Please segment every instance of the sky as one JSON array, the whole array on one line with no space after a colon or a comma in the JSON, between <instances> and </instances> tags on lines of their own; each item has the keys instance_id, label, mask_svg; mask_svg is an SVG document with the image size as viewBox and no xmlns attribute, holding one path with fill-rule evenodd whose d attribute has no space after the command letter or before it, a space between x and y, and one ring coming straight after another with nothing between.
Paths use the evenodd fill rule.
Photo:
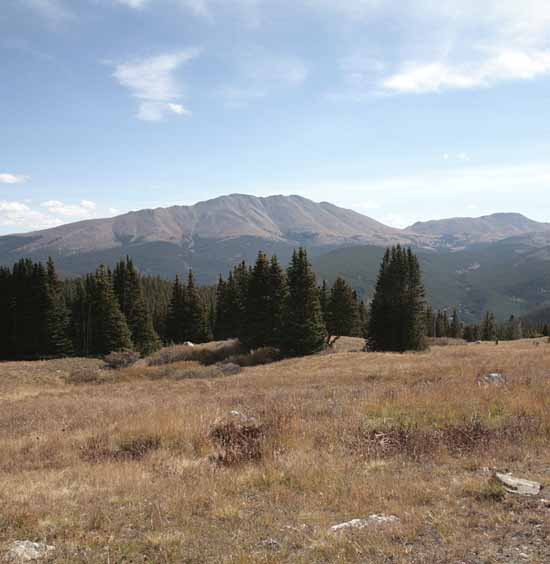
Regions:
<instances>
[{"instance_id":1,"label":"sky","mask_svg":"<svg viewBox=\"0 0 550 564\"><path fill-rule=\"evenodd\" d=\"M189 204L234 192L258 195L295 194L353 209L393 226L403 227L416 221L456 216L477 216L497 212L519 212L539 221L550 221L550 2L544 0L268 0L0 0L0 234L29 231L84 219L111 216L137 209Z\"/></svg>"}]
</instances>

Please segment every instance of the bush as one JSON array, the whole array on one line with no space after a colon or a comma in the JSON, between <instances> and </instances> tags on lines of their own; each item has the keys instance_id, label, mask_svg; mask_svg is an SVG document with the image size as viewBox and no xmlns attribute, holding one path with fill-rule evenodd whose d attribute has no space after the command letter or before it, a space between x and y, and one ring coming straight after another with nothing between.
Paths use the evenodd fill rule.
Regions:
<instances>
[{"instance_id":1,"label":"bush","mask_svg":"<svg viewBox=\"0 0 550 564\"><path fill-rule=\"evenodd\" d=\"M229 357L227 360L230 363L236 364L242 367L249 367L268 364L278 361L281 357L280 351L277 349L269 347L264 347L254 350L247 354L242 354Z\"/></svg>"},{"instance_id":2,"label":"bush","mask_svg":"<svg viewBox=\"0 0 550 564\"><path fill-rule=\"evenodd\" d=\"M177 345L165 348L149 358L148 362L150 366L160 366L183 361L195 361L208 366L224 361L230 356L238 354L241 350L241 346L238 340L228 340L230 341L215 342L197 346Z\"/></svg>"},{"instance_id":3,"label":"bush","mask_svg":"<svg viewBox=\"0 0 550 564\"><path fill-rule=\"evenodd\" d=\"M223 375L223 371L218 367L212 366L202 366L195 363L182 363L178 366L166 366L152 373L152 378L157 379L186 380L187 379L208 379L221 377Z\"/></svg>"},{"instance_id":4,"label":"bush","mask_svg":"<svg viewBox=\"0 0 550 564\"><path fill-rule=\"evenodd\" d=\"M101 371L97 369L89 367L83 368L78 368L71 371L70 374L65 377L65 381L67 384L71 384L75 385L97 383L102 381L101 375Z\"/></svg>"},{"instance_id":5,"label":"bush","mask_svg":"<svg viewBox=\"0 0 550 564\"><path fill-rule=\"evenodd\" d=\"M215 459L217 463L229 466L259 460L263 457L264 451L264 442L266 435L266 426L260 423L253 418L249 418L237 412L232 412L229 417L216 423L210 433L210 437L216 447L220 449Z\"/></svg>"},{"instance_id":6,"label":"bush","mask_svg":"<svg viewBox=\"0 0 550 564\"><path fill-rule=\"evenodd\" d=\"M115 370L126 368L136 363L140 358L140 353L133 351L122 351L120 352L113 352L103 358L105 362L109 368Z\"/></svg>"}]
</instances>

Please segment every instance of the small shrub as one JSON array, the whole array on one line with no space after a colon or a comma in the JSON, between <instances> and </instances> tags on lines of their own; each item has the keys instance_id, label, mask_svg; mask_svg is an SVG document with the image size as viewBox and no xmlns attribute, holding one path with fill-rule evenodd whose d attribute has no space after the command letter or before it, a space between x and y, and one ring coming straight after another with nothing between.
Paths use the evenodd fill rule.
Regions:
<instances>
[{"instance_id":1,"label":"small shrub","mask_svg":"<svg viewBox=\"0 0 550 564\"><path fill-rule=\"evenodd\" d=\"M216 342L192 347L187 345L176 345L165 348L149 358L149 366L160 366L183 361L195 361L205 365L212 365L223 361L234 355L238 354L241 350L241 346L238 340L228 340L230 341Z\"/></svg>"},{"instance_id":2,"label":"small shrub","mask_svg":"<svg viewBox=\"0 0 550 564\"><path fill-rule=\"evenodd\" d=\"M242 367L249 367L270 364L279 360L281 357L279 350L271 347L263 347L258 349L254 350L247 354L242 354L233 356L227 359L230 363L236 364Z\"/></svg>"},{"instance_id":3,"label":"small shrub","mask_svg":"<svg viewBox=\"0 0 550 564\"><path fill-rule=\"evenodd\" d=\"M223 373L219 368L212 366L193 365L188 367L172 367L168 366L159 372L160 378L163 378L175 380L198 379L208 379L220 377Z\"/></svg>"},{"instance_id":4,"label":"small shrub","mask_svg":"<svg viewBox=\"0 0 550 564\"><path fill-rule=\"evenodd\" d=\"M133 351L122 351L120 352L113 352L106 356L104 360L108 368L115 370L126 368L136 363L140 358L140 353Z\"/></svg>"},{"instance_id":5,"label":"small shrub","mask_svg":"<svg viewBox=\"0 0 550 564\"><path fill-rule=\"evenodd\" d=\"M84 444L80 449L81 457L88 462L93 463L99 463L111 460L137 460L141 459L150 452L161 447L161 440L160 436L153 434L132 434L120 437L114 439L105 433L99 435L95 435L86 440Z\"/></svg>"},{"instance_id":6,"label":"small shrub","mask_svg":"<svg viewBox=\"0 0 550 564\"><path fill-rule=\"evenodd\" d=\"M228 466L259 460L264 456L264 447L267 431L267 426L258 422L256 419L246 417L237 412L233 412L227 419L217 422L212 429L209 435L215 446L220 449L215 459L217 463Z\"/></svg>"},{"instance_id":7,"label":"small shrub","mask_svg":"<svg viewBox=\"0 0 550 564\"><path fill-rule=\"evenodd\" d=\"M241 368L242 367L237 364L229 362L225 362L218 365L217 366L220 371L226 376L239 374L241 372Z\"/></svg>"},{"instance_id":8,"label":"small shrub","mask_svg":"<svg viewBox=\"0 0 550 564\"><path fill-rule=\"evenodd\" d=\"M87 367L83 368L78 368L71 371L65 378L65 382L72 385L87 384L98 383L102 381L101 375L101 371L95 368Z\"/></svg>"}]
</instances>

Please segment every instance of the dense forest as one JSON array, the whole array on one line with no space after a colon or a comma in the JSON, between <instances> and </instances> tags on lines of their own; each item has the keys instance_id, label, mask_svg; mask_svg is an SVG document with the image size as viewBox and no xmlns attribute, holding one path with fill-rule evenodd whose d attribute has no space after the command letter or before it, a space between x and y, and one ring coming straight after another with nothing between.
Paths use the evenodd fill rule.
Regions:
<instances>
[{"instance_id":1,"label":"dense forest","mask_svg":"<svg viewBox=\"0 0 550 564\"><path fill-rule=\"evenodd\" d=\"M238 338L247 350L270 346L289 356L312 354L323 349L337 336L352 336L366 339L367 349L395 351L416 350L426 347L426 337L464 338L469 341L486 340L504 340L549 334L549 326L542 323L530 323L512 317L505 323L498 323L491 312L487 312L480 324L467 326L461 323L457 309L436 312L427 304L418 260L411 250L397 246L387 250L381 265L374 297L367 306L344 279L338 277L331 288L324 281L319 287L305 249L296 249L287 268L281 266L276 258L260 252L254 265L239 263L226 277L220 276L217 287L198 287L191 270L184 279L177 277L173 282L140 274L130 257L118 262L113 270L103 266L82 278L61 280L51 259L45 265L24 258L10 268L0 268L0 359L28 359L67 356L102 356L114 351L135 350L145 357L164 345Z\"/></svg>"}]
</instances>

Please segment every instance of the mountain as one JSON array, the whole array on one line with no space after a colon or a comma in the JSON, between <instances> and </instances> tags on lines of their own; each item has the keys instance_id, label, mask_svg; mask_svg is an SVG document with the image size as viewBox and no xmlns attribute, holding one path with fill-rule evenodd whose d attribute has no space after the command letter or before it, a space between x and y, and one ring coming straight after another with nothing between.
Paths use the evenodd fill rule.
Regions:
<instances>
[{"instance_id":1,"label":"mountain","mask_svg":"<svg viewBox=\"0 0 550 564\"><path fill-rule=\"evenodd\" d=\"M462 248L473 244L494 242L513 237L538 235L545 236L550 240L550 223L540 223L529 219L521 214L513 213L499 213L476 218L455 218L416 223L404 230L411 234L430 237L439 240L439 246L450 248Z\"/></svg>"},{"instance_id":2,"label":"mountain","mask_svg":"<svg viewBox=\"0 0 550 564\"><path fill-rule=\"evenodd\" d=\"M519 214L498 214L476 218L458 218L417 223L404 230L392 228L363 215L325 202L317 203L299 196L273 196L264 198L235 194L191 205L132 212L113 218L84 221L36 232L0 237L0 264L10 265L23 256L42 261L52 256L64 274L70 276L92 271L101 263L112 264L125 255L131 255L142 272L170 278L192 267L201 283L214 283L217 277L241 260L254 261L259 250L278 255L283 264L287 262L294 248L301 245L309 249L319 276L332 280L339 274L347 278L363 297L371 296L384 248L398 242L414 247L420 257L430 300L436 308L459 306L464 320L476 321L485 309L492 309L501 318L511 314L521 315L550 305L550 224L535 222Z\"/></svg>"},{"instance_id":3,"label":"mountain","mask_svg":"<svg viewBox=\"0 0 550 564\"><path fill-rule=\"evenodd\" d=\"M168 276L172 276L191 267L195 269L201 281L210 281L237 261L254 259L259 249L280 254L285 261L294 248L300 245L306 246L315 254L340 247L361 244L387 245L395 243L415 244L418 237L384 225L361 214L326 203L317 203L298 196L275 196L264 198L235 194L199 203L193 206L179 206L132 212L113 218L84 221L26 234L0 237L0 264L10 264L22 256L43 260L50 256L54 257L65 274L79 274L92 270L100 263L112 263L119 257L130 253L145 272Z\"/></svg>"},{"instance_id":4,"label":"mountain","mask_svg":"<svg viewBox=\"0 0 550 564\"><path fill-rule=\"evenodd\" d=\"M546 247L532 248L532 238L507 238L493 243L477 244L460 251L441 250L437 252L425 249L416 249L424 276L428 299L435 308L446 309L458 308L462 319L468 322L478 322L485 310L492 310L502 321L511 315L525 316L534 311L550 312L550 242ZM314 267L319 276L331 282L338 276L344 276L365 299L372 297L379 264L384 252L383 248L372 246L358 246L351 248L337 249L314 259Z\"/></svg>"}]
</instances>

